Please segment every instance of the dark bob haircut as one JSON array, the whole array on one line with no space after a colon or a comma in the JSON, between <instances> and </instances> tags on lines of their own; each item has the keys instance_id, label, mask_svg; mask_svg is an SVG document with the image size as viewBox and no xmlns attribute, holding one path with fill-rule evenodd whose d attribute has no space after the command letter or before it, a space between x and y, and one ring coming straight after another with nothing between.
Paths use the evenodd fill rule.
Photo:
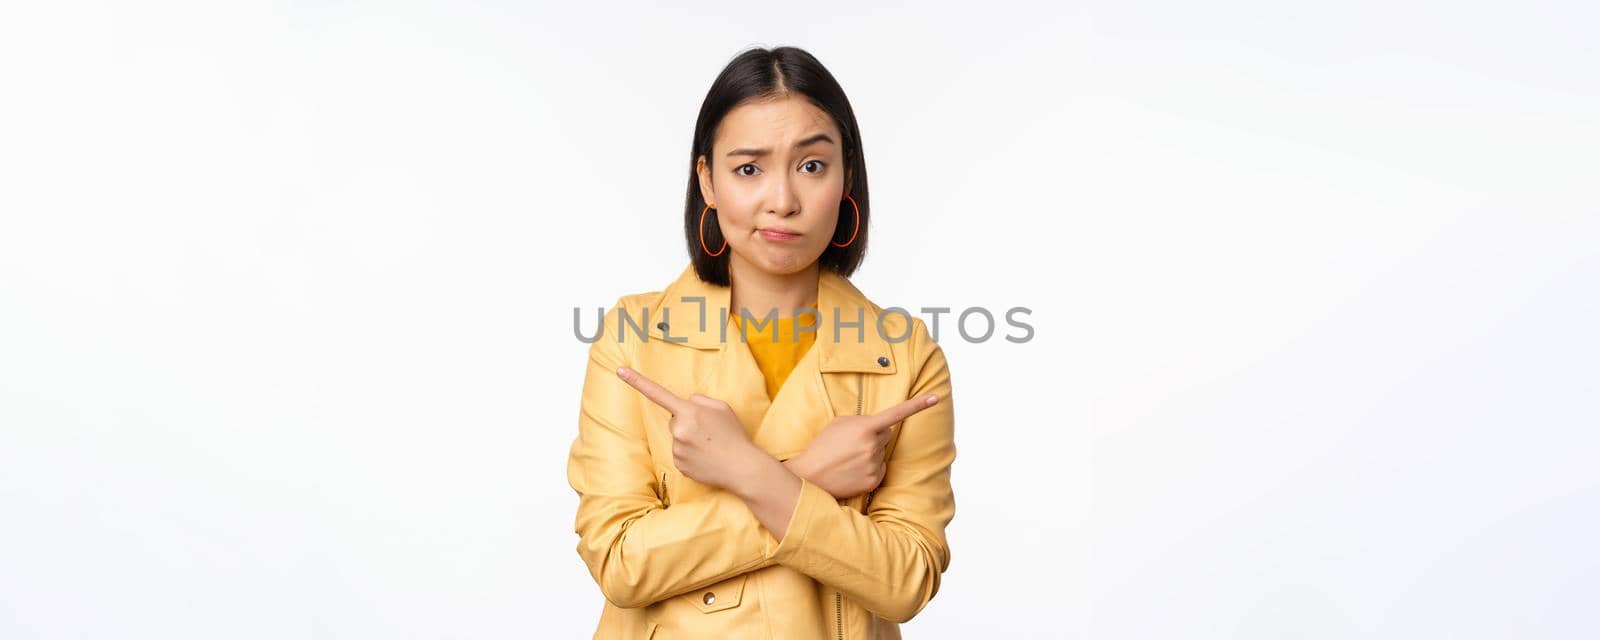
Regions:
<instances>
[{"instance_id":1,"label":"dark bob haircut","mask_svg":"<svg viewBox=\"0 0 1600 640\"><path fill-rule=\"evenodd\" d=\"M845 192L855 200L860 212L859 226L854 239L847 248L828 245L819 258L820 267L849 277L861 264L868 244L870 211L867 176L857 121L845 93L830 72L809 52L788 46L771 49L756 48L740 53L725 67L712 84L699 111L692 142L684 218L685 241L697 275L708 283L729 287L729 250L714 257L706 254L701 245L701 213L707 205L700 190L696 164L698 157L706 156L708 167L717 161L712 154L712 144L719 126L728 112L747 100L775 99L789 95L801 95L832 118L840 130L846 183ZM839 222L833 233L833 243L846 243L855 227L855 213L848 201L840 201ZM715 208L706 214L705 244L714 248L725 241L717 221Z\"/></svg>"}]
</instances>

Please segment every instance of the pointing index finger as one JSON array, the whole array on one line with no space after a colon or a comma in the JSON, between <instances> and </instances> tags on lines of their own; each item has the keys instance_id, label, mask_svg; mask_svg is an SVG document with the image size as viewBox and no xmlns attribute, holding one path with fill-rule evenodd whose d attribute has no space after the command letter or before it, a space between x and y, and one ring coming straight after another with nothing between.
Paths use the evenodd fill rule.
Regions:
<instances>
[{"instance_id":1,"label":"pointing index finger","mask_svg":"<svg viewBox=\"0 0 1600 640\"><path fill-rule=\"evenodd\" d=\"M938 395L928 394L903 401L872 415L877 425L881 427L885 427L904 420L912 415L936 404L939 399Z\"/></svg>"},{"instance_id":2,"label":"pointing index finger","mask_svg":"<svg viewBox=\"0 0 1600 640\"><path fill-rule=\"evenodd\" d=\"M660 406L675 414L680 412L687 401L680 398L667 389L635 370L625 367L619 367L616 372L619 377L646 397Z\"/></svg>"}]
</instances>

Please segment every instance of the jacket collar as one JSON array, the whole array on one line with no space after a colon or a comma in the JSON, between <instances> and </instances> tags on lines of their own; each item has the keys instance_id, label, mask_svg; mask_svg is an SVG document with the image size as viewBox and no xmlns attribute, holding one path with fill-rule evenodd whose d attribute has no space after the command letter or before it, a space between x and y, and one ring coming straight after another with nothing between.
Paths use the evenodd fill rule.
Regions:
<instances>
[{"instance_id":1,"label":"jacket collar","mask_svg":"<svg viewBox=\"0 0 1600 640\"><path fill-rule=\"evenodd\" d=\"M897 365L879 328L880 308L869 300L847 279L824 268L820 273L817 298L818 324L814 346L820 372L894 373ZM700 349L720 349L729 344L742 345L738 327L728 322L731 288L701 281L691 263L663 291L649 318L649 338ZM897 334L905 331L885 328L888 333Z\"/></svg>"}]
</instances>

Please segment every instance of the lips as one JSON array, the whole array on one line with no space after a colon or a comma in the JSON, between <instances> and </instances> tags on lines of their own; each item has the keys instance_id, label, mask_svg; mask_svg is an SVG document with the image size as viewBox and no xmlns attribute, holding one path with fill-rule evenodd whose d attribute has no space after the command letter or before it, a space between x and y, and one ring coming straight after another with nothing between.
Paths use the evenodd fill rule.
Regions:
<instances>
[{"instance_id":1,"label":"lips","mask_svg":"<svg viewBox=\"0 0 1600 640\"><path fill-rule=\"evenodd\" d=\"M800 233L786 229L776 228L763 228L758 231L763 238L776 241L791 240L800 237Z\"/></svg>"}]
</instances>

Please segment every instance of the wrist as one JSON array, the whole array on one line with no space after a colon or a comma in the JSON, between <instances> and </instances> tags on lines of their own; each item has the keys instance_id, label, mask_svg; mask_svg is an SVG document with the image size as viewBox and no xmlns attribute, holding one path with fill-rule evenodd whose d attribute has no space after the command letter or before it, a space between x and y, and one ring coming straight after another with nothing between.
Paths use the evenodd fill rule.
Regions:
<instances>
[{"instance_id":1,"label":"wrist","mask_svg":"<svg viewBox=\"0 0 1600 640\"><path fill-rule=\"evenodd\" d=\"M811 459L806 455L805 451L781 462L784 466L797 476L810 480L815 476L815 470L811 463Z\"/></svg>"},{"instance_id":2,"label":"wrist","mask_svg":"<svg viewBox=\"0 0 1600 640\"><path fill-rule=\"evenodd\" d=\"M752 447L753 451L743 462L739 477L749 479L738 482L728 489L747 502L764 498L767 491L774 487L785 486L790 478L799 479L799 474L785 463L778 460L757 447Z\"/></svg>"}]
</instances>

